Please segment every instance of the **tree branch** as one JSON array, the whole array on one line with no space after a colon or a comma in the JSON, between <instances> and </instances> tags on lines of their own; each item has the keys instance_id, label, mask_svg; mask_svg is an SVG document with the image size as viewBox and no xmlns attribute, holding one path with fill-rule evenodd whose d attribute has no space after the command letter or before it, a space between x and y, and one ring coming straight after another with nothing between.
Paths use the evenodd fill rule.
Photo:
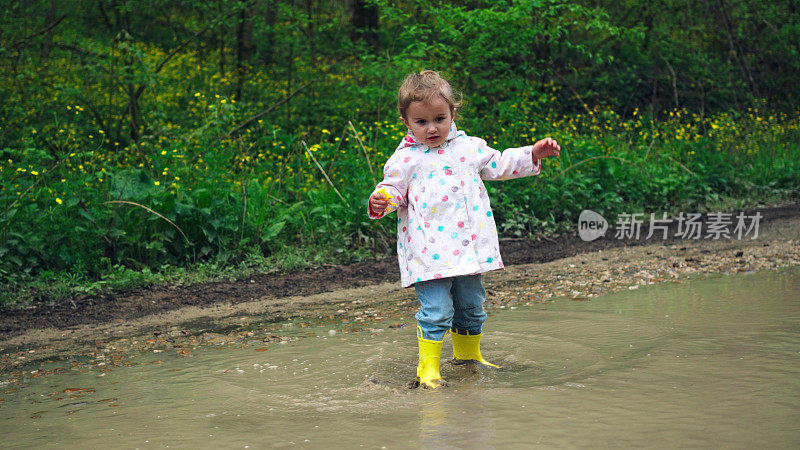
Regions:
<instances>
[{"instance_id":1,"label":"tree branch","mask_svg":"<svg viewBox=\"0 0 800 450\"><path fill-rule=\"evenodd\" d=\"M679 108L679 101L677 87L677 76L672 66L666 58L658 51L658 56L664 61L671 75L672 81L673 93L676 110Z\"/></svg>"},{"instance_id":2,"label":"tree branch","mask_svg":"<svg viewBox=\"0 0 800 450\"><path fill-rule=\"evenodd\" d=\"M153 72L154 74L159 72L176 54L197 37L218 24L222 22L222 20L230 16L239 12L241 8L234 8L215 21L215 22L196 32L193 35L186 39L174 49L158 64ZM146 88L146 84L142 84L137 90L135 94L135 98L138 99L142 94ZM243 8L250 7L255 2L251 0L246 4L241 7Z\"/></svg>"},{"instance_id":3,"label":"tree branch","mask_svg":"<svg viewBox=\"0 0 800 450\"><path fill-rule=\"evenodd\" d=\"M11 45L9 48L15 48L36 37L46 33L57 26L64 20L66 16L64 15L52 23L41 30L30 35Z\"/></svg>"},{"instance_id":4,"label":"tree branch","mask_svg":"<svg viewBox=\"0 0 800 450\"><path fill-rule=\"evenodd\" d=\"M102 54L93 52L74 45L61 43L55 41L52 45L58 48L75 52L85 56L91 56L100 59L107 59L109 56Z\"/></svg>"},{"instance_id":5,"label":"tree branch","mask_svg":"<svg viewBox=\"0 0 800 450\"><path fill-rule=\"evenodd\" d=\"M225 135L221 139L225 137L229 137L243 128L249 124L253 121L269 113L290 100L293 97L301 91L318 80L317 78L306 83L295 90L290 94L286 97L270 107L266 110L256 115L251 117Z\"/></svg>"},{"instance_id":6,"label":"tree branch","mask_svg":"<svg viewBox=\"0 0 800 450\"><path fill-rule=\"evenodd\" d=\"M591 114L591 111L586 103L582 97L566 78L562 76L559 72L554 69L553 68L553 72L559 80L561 80L574 95L578 100L586 111Z\"/></svg>"}]
</instances>

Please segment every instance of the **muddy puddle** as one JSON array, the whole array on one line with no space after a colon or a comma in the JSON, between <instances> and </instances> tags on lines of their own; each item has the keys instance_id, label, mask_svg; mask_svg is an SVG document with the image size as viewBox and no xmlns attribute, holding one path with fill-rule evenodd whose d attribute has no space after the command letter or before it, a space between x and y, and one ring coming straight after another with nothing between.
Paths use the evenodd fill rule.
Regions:
<instances>
[{"instance_id":1,"label":"muddy puddle","mask_svg":"<svg viewBox=\"0 0 800 450\"><path fill-rule=\"evenodd\" d=\"M169 352L153 346L125 353L99 352L95 355L40 362L24 371L0 374L0 429L4 447L239 448L325 447L348 448L497 448L541 446L569 447L798 447L800 438L800 269L793 269L647 286L583 301L556 299L545 303L491 310L483 345L484 357L503 366L498 371L443 364L442 371L450 386L435 392L407 388L417 365L413 326L351 332L326 322L298 327L288 322L253 328L244 341L221 330L205 331L190 337L198 344ZM396 316L391 323L410 321ZM447 339L444 354L452 351Z\"/></svg>"}]
</instances>

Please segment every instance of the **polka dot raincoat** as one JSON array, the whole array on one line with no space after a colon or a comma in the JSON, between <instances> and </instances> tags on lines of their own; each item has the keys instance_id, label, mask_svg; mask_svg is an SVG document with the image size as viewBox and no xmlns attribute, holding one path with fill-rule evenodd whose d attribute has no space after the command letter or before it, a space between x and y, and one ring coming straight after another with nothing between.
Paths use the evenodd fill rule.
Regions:
<instances>
[{"instance_id":1,"label":"polka dot raincoat","mask_svg":"<svg viewBox=\"0 0 800 450\"><path fill-rule=\"evenodd\" d=\"M393 197L387 210L380 213L368 209L369 218L378 219L396 209L398 233L397 251L403 287L408 287L417 282L440 278L480 273L503 268L494 218L483 180L504 180L539 174L541 162L532 160L532 146L508 149L502 152L490 148L483 139L468 136L453 123L445 143L438 147L431 148L421 143L410 131L386 163L384 169L384 178L374 190L383 190Z\"/></svg>"}]
</instances>

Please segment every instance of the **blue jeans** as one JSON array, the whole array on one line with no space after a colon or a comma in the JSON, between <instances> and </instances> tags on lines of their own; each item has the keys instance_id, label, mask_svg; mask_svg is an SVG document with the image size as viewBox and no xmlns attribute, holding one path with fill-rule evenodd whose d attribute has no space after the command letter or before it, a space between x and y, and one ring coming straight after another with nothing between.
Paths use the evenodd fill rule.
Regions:
<instances>
[{"instance_id":1,"label":"blue jeans","mask_svg":"<svg viewBox=\"0 0 800 450\"><path fill-rule=\"evenodd\" d=\"M422 333L422 338L429 340L441 341L448 330L456 331L462 334L476 335L480 333L487 316L483 307L486 295L482 282L482 274L470 275L430 280L416 283L415 288L421 307L415 316Z\"/></svg>"}]
</instances>

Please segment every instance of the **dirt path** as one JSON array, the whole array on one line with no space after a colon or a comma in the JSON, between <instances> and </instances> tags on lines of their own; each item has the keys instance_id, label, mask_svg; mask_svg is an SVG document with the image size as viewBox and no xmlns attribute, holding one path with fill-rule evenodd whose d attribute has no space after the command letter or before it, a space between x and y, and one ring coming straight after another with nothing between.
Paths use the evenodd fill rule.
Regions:
<instances>
[{"instance_id":1,"label":"dirt path","mask_svg":"<svg viewBox=\"0 0 800 450\"><path fill-rule=\"evenodd\" d=\"M198 342L253 344L255 337L260 344L287 339L274 334L269 324L290 320L299 328L328 323L346 332L404 326L412 322L417 305L413 289L401 289L398 282L396 259L388 258L344 266L329 266L285 275L265 274L241 280L185 286L169 286L76 299L72 302L17 311L5 311L0 318L0 372L70 352L76 354L95 354L99 348L121 347L135 342L181 352ZM564 236L552 241L531 242L526 240L505 241L501 244L506 270L487 274L488 308L502 308L543 301L555 296L585 301L603 293L624 289L636 289L641 285L680 280L702 274L748 272L800 265L800 202L763 209L758 239L684 240L619 240L611 236L586 243L576 236ZM135 340L136 336L151 336L148 340Z\"/></svg>"}]
</instances>

